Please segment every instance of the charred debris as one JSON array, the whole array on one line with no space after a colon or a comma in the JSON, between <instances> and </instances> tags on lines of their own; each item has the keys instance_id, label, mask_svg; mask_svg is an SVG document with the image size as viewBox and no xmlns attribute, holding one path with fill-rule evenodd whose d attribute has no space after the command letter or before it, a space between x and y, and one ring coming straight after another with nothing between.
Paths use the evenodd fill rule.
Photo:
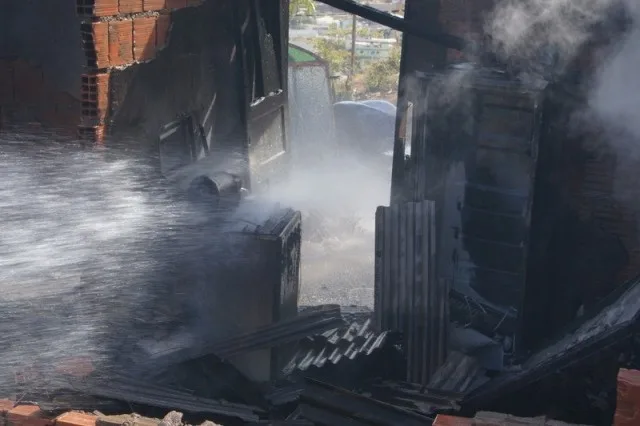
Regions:
<instances>
[{"instance_id":1,"label":"charred debris","mask_svg":"<svg viewBox=\"0 0 640 426\"><path fill-rule=\"evenodd\" d=\"M80 371L78 361L71 360L66 369L56 369L56 374L33 375L12 388L12 393L50 413L98 410L101 416L130 411L158 419L173 409L185 414L184 421L194 425L206 420L225 425L246 424L301 425L426 425L445 415L473 417L482 424L508 424L511 417L485 413L500 412L526 417L544 416L577 424L609 424L615 411L616 376L620 367L637 367L638 321L640 310L640 279L629 280L593 307L562 326L562 332L537 335L544 342L530 348L519 344L531 337L518 308L529 303L542 310L547 305L528 296L527 282L513 258L524 264L521 253L496 255L489 247L466 255L477 273L468 275L446 274L464 267L451 253L473 245L474 231L486 233L484 240L491 245L491 232L503 239L520 238L531 226L512 212L513 229L503 220L500 228L490 216L499 212L473 208L471 201L521 212L525 204L522 189L507 190L473 183L470 172L463 181L452 171L450 178L443 178L445 187L457 183L468 192L463 204L455 203L462 229L447 236L443 219L454 220L456 214L443 215L437 201L410 201L379 208L376 215L375 309L332 306L298 307L300 215L290 209L278 210L262 224L245 224L230 234L252 244L267 244L272 257L253 259L251 279L268 283L267 292L237 315L241 326L225 337L191 339L179 334L165 341L145 342L113 366ZM516 291L496 293L483 288L496 283L485 276L483 261L497 263L513 270L508 276ZM451 190L438 196L457 195ZM517 111L526 111L524 100ZM470 240L455 241L466 234ZM484 191L484 197L471 191Z\"/></svg>"},{"instance_id":2,"label":"charred debris","mask_svg":"<svg viewBox=\"0 0 640 426\"><path fill-rule=\"evenodd\" d=\"M122 360L80 372L75 366L30 376L5 390L50 412L98 410L105 415L130 411L161 419L170 410L179 410L192 425L208 419L221 424L308 425L426 425L442 414L480 419L477 424L509 424L507 416L490 415L487 411L525 417L543 416L577 424L611 424L616 404L616 377L621 368L639 368L640 279L634 257L637 248L625 238L615 212L605 211L613 199L607 183L616 171L607 167L607 154L590 152L589 135L577 135L567 127L568 118L584 101L572 85L531 77L523 78L503 70L463 64L441 73L416 73L411 107L404 105L401 120L412 136L399 135L395 143L391 205L376 211L375 276L375 304L373 309L332 306L298 307L301 221L299 212L280 208L264 221L242 220L223 240L258 256L235 256L248 260L208 272L231 277L241 284L233 292L210 295L219 303L203 310L222 312L233 326L215 335L192 336L178 326L171 337L140 339ZM433 40L443 36L413 29L413 34ZM589 210L581 197L590 197L602 204ZM210 315L210 328L216 328L216 315ZM463 41L447 38L449 45L457 46ZM451 96L453 81L459 96Z\"/></svg>"}]
</instances>

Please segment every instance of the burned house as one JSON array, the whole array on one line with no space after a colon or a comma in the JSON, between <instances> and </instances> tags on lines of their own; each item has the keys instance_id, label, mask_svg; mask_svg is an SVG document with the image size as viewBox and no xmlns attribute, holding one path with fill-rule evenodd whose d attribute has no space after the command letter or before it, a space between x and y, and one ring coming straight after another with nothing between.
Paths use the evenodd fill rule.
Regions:
<instances>
[{"instance_id":1,"label":"burned house","mask_svg":"<svg viewBox=\"0 0 640 426\"><path fill-rule=\"evenodd\" d=\"M60 143L67 149L101 148L106 159L126 157L145 164L145 183L159 192L164 191L206 216L208 220L186 225L169 236L148 242L146 252L159 266L153 274L129 285L152 289L147 304L172 305L165 310L185 321L197 321L203 330L215 331L210 338L248 331L297 314L300 240L300 215L292 210L260 205L261 217L244 217L257 209L242 203L243 193L258 192L285 174L289 155L287 104L287 80L288 2L283 0L253 1L159 1L69 0L53 2L0 1L0 139L9 141L24 140L25 150L34 148L29 138L43 142L36 149L46 152L48 144ZM254 368L255 358L237 359L236 364L259 380L268 380L278 362L268 349L258 355L265 368ZM140 314L156 328L170 327L158 310L140 306ZM219 320L227 306L244 306L248 313L239 321ZM123 345L132 343L123 330L119 342L109 342L119 354ZM173 246L192 246L177 258L170 254ZM240 261L223 263L221 252ZM218 310L218 317L193 314ZM94 283L85 283L88 295ZM221 285L229 279L235 287Z\"/></svg>"}]
</instances>

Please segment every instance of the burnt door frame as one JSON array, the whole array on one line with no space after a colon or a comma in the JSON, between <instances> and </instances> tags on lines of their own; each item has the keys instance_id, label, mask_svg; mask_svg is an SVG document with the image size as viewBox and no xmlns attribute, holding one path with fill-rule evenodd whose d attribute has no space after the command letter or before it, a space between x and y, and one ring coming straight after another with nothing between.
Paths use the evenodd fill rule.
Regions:
<instances>
[{"instance_id":1,"label":"burnt door frame","mask_svg":"<svg viewBox=\"0 0 640 426\"><path fill-rule=\"evenodd\" d=\"M247 189L254 189L258 181L268 181L271 174L284 170L289 151L288 128L288 58L287 54L288 38L288 21L289 17L288 0L237 0L236 9L236 17L238 32L239 59L243 84L240 91L241 100L244 106L243 115L245 126L246 147L245 156L248 163L248 176L245 180ZM257 149L265 147L259 147L260 139L276 120L281 120L281 145L273 149L266 148L267 159L261 162L254 159ZM273 43L274 57L269 58L264 35L270 35ZM275 69L269 74L268 65L272 66L275 59ZM271 90L275 80L275 90Z\"/></svg>"}]
</instances>

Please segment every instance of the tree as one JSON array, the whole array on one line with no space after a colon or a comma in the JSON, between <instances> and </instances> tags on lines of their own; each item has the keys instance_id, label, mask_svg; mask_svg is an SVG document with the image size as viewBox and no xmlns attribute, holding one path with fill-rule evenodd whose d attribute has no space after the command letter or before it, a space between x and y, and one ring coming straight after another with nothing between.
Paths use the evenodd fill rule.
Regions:
<instances>
[{"instance_id":1,"label":"tree","mask_svg":"<svg viewBox=\"0 0 640 426\"><path fill-rule=\"evenodd\" d=\"M347 73L349 69L349 64L350 52L345 47L344 42L342 42L338 39L326 38L319 38L314 41L315 52L323 59L328 62L331 74L343 73Z\"/></svg>"},{"instance_id":2,"label":"tree","mask_svg":"<svg viewBox=\"0 0 640 426\"><path fill-rule=\"evenodd\" d=\"M375 62L368 66L365 71L364 82L368 91L387 91L392 90L397 87L400 64L401 51L400 47L396 45L392 49L388 57L383 60Z\"/></svg>"},{"instance_id":3,"label":"tree","mask_svg":"<svg viewBox=\"0 0 640 426\"><path fill-rule=\"evenodd\" d=\"M313 15L315 12L315 0L290 0L289 4L289 8L290 16L293 16L303 11L308 15Z\"/></svg>"}]
</instances>

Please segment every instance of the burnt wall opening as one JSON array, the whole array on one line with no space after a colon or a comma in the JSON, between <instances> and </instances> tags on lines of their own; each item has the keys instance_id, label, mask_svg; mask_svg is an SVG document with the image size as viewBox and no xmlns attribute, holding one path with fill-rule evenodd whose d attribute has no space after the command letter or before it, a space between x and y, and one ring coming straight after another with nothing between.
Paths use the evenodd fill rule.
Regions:
<instances>
[{"instance_id":1,"label":"burnt wall opening","mask_svg":"<svg viewBox=\"0 0 640 426\"><path fill-rule=\"evenodd\" d=\"M171 25L166 46L148 62L135 64L124 69L110 71L110 97L108 130L115 140L125 137L137 137L133 145L145 146L149 152L158 152L158 142L165 125L189 117L197 131L185 134L185 138L199 138L197 150L189 161L198 161L210 151L226 152L210 156L214 160L221 159L229 152L240 153L244 150L245 140L240 98L239 94L242 87L242 78L236 37L234 1L208 1L195 8L188 8L175 11L171 14ZM173 144L187 146L194 141L180 140ZM166 155L173 155L169 150Z\"/></svg>"}]
</instances>

